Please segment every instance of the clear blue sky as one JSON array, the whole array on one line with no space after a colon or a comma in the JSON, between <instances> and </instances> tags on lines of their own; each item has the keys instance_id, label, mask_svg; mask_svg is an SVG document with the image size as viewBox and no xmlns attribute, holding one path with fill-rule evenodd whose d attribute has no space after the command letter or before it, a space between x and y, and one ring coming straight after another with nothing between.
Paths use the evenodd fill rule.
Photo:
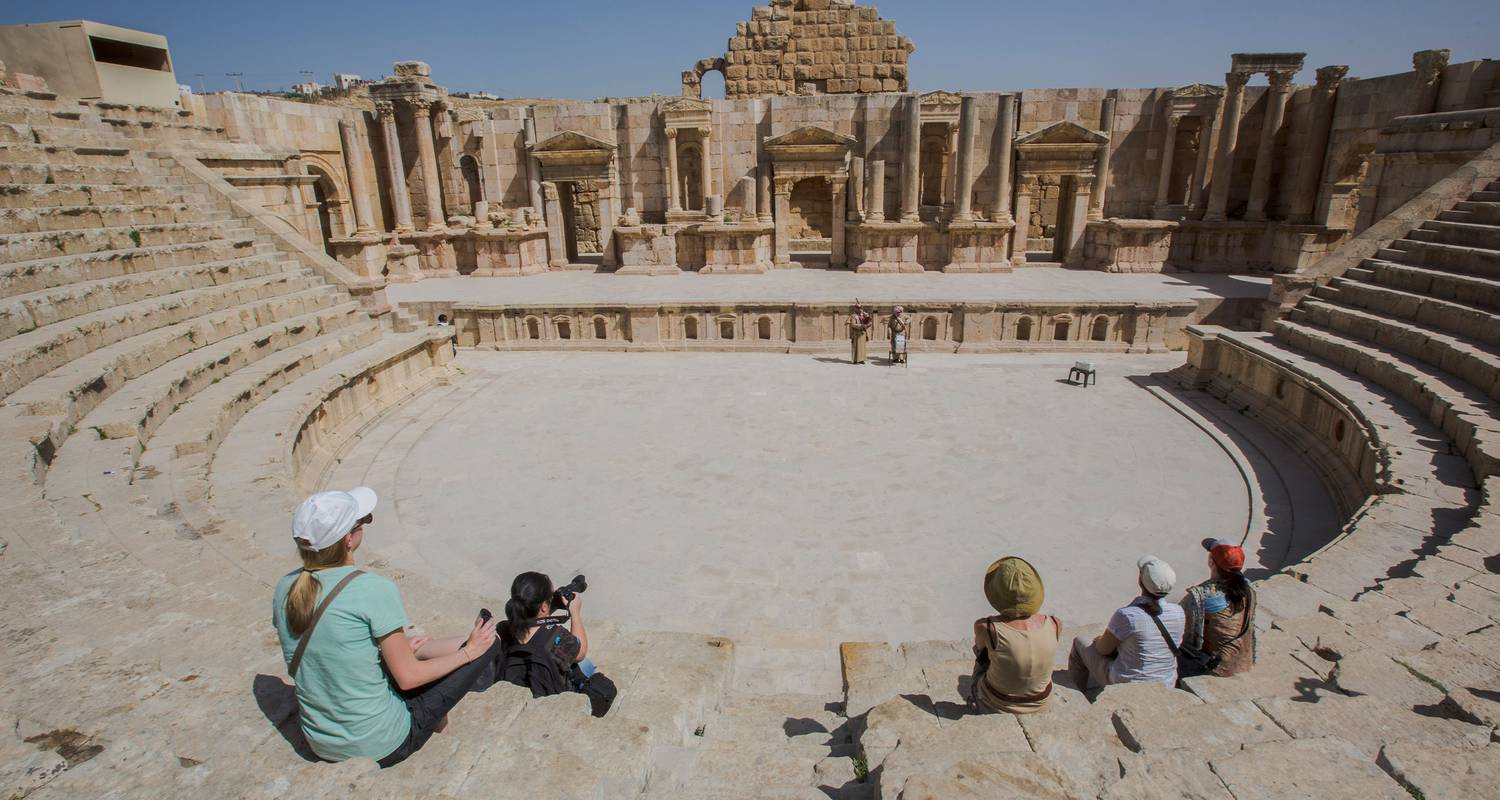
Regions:
<instances>
[{"instance_id":1,"label":"clear blue sky","mask_svg":"<svg viewBox=\"0 0 1500 800\"><path fill-rule=\"evenodd\" d=\"M5 0L0 5L0 24L82 17L167 35L180 81L215 91L233 86L225 72L242 72L248 90L290 86L308 69L325 85L336 70L378 78L397 60L415 59L430 62L436 81L455 90L486 90L505 96L581 98L680 92L679 74L699 58L722 55L737 21L750 18L750 0L586 0L527 2L508 0L430 2L279 0L224 3L207 0ZM910 61L913 89L984 90L1079 86L1152 87L1196 82L1221 83L1232 51L1306 51L1308 69L1298 80L1311 83L1311 69L1328 64L1349 64L1352 76L1373 76L1408 70L1413 50L1448 47L1456 61L1500 56L1500 4L1492 0L1187 0L1023 2L1012 0L887 0L876 5L918 48ZM722 97L722 87L706 85L706 92Z\"/></svg>"}]
</instances>

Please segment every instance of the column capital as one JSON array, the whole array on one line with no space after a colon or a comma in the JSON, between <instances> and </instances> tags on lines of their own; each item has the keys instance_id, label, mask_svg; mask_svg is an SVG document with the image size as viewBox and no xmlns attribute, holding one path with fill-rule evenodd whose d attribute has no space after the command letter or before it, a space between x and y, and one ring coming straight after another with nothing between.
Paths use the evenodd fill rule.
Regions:
<instances>
[{"instance_id":1,"label":"column capital","mask_svg":"<svg viewBox=\"0 0 1500 800\"><path fill-rule=\"evenodd\" d=\"M706 140L711 137L711 127L700 127L696 129L698 133L702 138Z\"/></svg>"},{"instance_id":2,"label":"column capital","mask_svg":"<svg viewBox=\"0 0 1500 800\"><path fill-rule=\"evenodd\" d=\"M560 198L556 183L549 181L545 181L541 183L542 194L545 200L550 201L556 201Z\"/></svg>"},{"instance_id":3,"label":"column capital","mask_svg":"<svg viewBox=\"0 0 1500 800\"><path fill-rule=\"evenodd\" d=\"M1250 77L1250 73L1238 72L1232 72L1226 73L1225 79L1227 88L1229 92L1236 93L1243 91Z\"/></svg>"},{"instance_id":4,"label":"column capital","mask_svg":"<svg viewBox=\"0 0 1500 800\"><path fill-rule=\"evenodd\" d=\"M1267 73L1269 84L1272 91L1284 93L1291 89L1294 73L1290 71L1273 71Z\"/></svg>"},{"instance_id":5,"label":"column capital","mask_svg":"<svg viewBox=\"0 0 1500 800\"><path fill-rule=\"evenodd\" d=\"M1421 83L1431 83L1440 79L1442 71L1448 66L1451 53L1449 49L1432 49L1413 52L1412 60L1413 66Z\"/></svg>"},{"instance_id":6,"label":"column capital","mask_svg":"<svg viewBox=\"0 0 1500 800\"><path fill-rule=\"evenodd\" d=\"M1034 192L1037 187L1039 181L1038 176L1029 174L1021 176L1017 182L1021 191L1029 194Z\"/></svg>"},{"instance_id":7,"label":"column capital","mask_svg":"<svg viewBox=\"0 0 1500 800\"><path fill-rule=\"evenodd\" d=\"M1167 124L1169 128L1174 128L1179 126L1182 121L1187 115L1186 113L1177 111L1170 111L1167 116Z\"/></svg>"},{"instance_id":8,"label":"column capital","mask_svg":"<svg viewBox=\"0 0 1500 800\"><path fill-rule=\"evenodd\" d=\"M1091 192L1096 181L1096 176L1088 174L1075 175L1075 195Z\"/></svg>"},{"instance_id":9,"label":"column capital","mask_svg":"<svg viewBox=\"0 0 1500 800\"><path fill-rule=\"evenodd\" d=\"M1350 68L1346 65L1331 65L1322 67L1316 70L1316 88L1323 90L1330 90L1335 89L1342 83Z\"/></svg>"},{"instance_id":10,"label":"column capital","mask_svg":"<svg viewBox=\"0 0 1500 800\"><path fill-rule=\"evenodd\" d=\"M667 127L664 132L665 137L670 141L675 141L677 138L679 129L675 127Z\"/></svg>"},{"instance_id":11,"label":"column capital","mask_svg":"<svg viewBox=\"0 0 1500 800\"><path fill-rule=\"evenodd\" d=\"M376 101L374 105L377 118L381 121L393 118L395 105L390 101Z\"/></svg>"},{"instance_id":12,"label":"column capital","mask_svg":"<svg viewBox=\"0 0 1500 800\"><path fill-rule=\"evenodd\" d=\"M796 179L792 177L775 177L773 180L774 193L778 195L788 195L791 193L793 184Z\"/></svg>"},{"instance_id":13,"label":"column capital","mask_svg":"<svg viewBox=\"0 0 1500 800\"><path fill-rule=\"evenodd\" d=\"M409 99L406 101L409 106L417 112L428 113L436 105L436 101L429 98L418 97Z\"/></svg>"}]
</instances>

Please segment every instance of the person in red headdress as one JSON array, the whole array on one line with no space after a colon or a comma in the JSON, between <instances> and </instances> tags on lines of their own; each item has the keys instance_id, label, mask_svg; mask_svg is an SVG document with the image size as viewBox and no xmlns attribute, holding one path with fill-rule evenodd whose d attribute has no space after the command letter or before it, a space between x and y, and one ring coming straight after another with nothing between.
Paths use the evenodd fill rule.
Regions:
<instances>
[{"instance_id":1,"label":"person in red headdress","mask_svg":"<svg viewBox=\"0 0 1500 800\"><path fill-rule=\"evenodd\" d=\"M1254 591L1243 573L1245 553L1238 545L1215 539L1204 539L1202 545L1208 553L1210 579L1189 588L1181 604L1187 618L1182 645L1184 649L1194 647L1206 653L1219 655L1220 661L1210 674L1218 676L1228 676L1248 671L1256 660L1256 639L1253 619L1256 605Z\"/></svg>"}]
</instances>

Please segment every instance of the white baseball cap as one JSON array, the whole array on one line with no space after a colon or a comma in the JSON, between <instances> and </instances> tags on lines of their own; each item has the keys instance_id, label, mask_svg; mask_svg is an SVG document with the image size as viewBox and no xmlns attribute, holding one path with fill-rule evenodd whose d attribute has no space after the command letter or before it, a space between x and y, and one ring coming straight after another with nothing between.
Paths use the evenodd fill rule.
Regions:
<instances>
[{"instance_id":1,"label":"white baseball cap","mask_svg":"<svg viewBox=\"0 0 1500 800\"><path fill-rule=\"evenodd\" d=\"M1166 562L1154 556L1149 555L1141 558L1138 562L1139 577L1141 585L1147 592L1157 596L1164 596L1172 590L1176 579L1175 572Z\"/></svg>"},{"instance_id":2,"label":"white baseball cap","mask_svg":"<svg viewBox=\"0 0 1500 800\"><path fill-rule=\"evenodd\" d=\"M295 513L292 525L292 536L300 548L321 551L333 545L353 530L360 519L373 512L377 502L377 494L369 487L360 487L344 491L328 491L317 493L304 500Z\"/></svg>"}]
</instances>

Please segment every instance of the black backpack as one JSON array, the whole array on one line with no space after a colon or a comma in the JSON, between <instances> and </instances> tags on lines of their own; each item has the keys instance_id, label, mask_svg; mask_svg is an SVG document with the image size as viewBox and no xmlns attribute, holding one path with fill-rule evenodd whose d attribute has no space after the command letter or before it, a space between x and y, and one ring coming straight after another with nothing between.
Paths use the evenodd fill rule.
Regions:
<instances>
[{"instance_id":1,"label":"black backpack","mask_svg":"<svg viewBox=\"0 0 1500 800\"><path fill-rule=\"evenodd\" d=\"M618 693L617 687L606 675L596 672L591 676L585 676L577 664L573 664L565 675L546 648L547 637L539 631L527 643L506 645L503 649L496 679L529 688L534 698L574 691L588 695L592 716L601 717L607 713Z\"/></svg>"}]
</instances>

